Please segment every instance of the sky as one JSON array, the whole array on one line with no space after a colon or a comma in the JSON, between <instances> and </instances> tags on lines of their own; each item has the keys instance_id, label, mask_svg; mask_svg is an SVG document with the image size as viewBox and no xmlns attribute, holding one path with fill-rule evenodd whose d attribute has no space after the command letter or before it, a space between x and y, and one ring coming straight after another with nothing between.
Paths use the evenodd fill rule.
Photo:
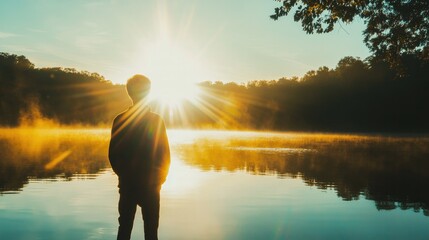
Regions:
<instances>
[{"instance_id":1,"label":"sky","mask_svg":"<svg viewBox=\"0 0 429 240\"><path fill-rule=\"evenodd\" d=\"M308 70L315 70L322 66L334 68L340 59L346 56L365 58L370 54L363 42L362 32L364 28L362 20L357 20L351 24L338 25L330 34L306 34L302 29L300 23L294 22L292 17L284 17L277 21L268 18L280 3L273 0L219 0L215 1L205 0L122 0L2 0L0 4L0 51L25 56L38 67L67 67L98 73L115 83L122 83L131 76L138 73L144 74L154 81L159 81L170 86L184 82L217 81L230 82L245 82L253 80L271 80L283 77L303 76Z\"/></svg>"}]
</instances>

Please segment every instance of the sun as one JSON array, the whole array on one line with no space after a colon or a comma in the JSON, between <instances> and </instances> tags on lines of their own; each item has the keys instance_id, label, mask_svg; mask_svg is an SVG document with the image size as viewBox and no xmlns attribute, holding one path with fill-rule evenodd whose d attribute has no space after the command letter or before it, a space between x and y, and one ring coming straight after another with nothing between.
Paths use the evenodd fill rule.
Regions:
<instances>
[{"instance_id":1,"label":"sun","mask_svg":"<svg viewBox=\"0 0 429 240\"><path fill-rule=\"evenodd\" d=\"M192 15L184 22L180 22L179 25L170 21L168 10L161 0L158 6L157 22L155 21L157 27L155 32L142 35L137 38L138 44L130 55L132 60L127 68L128 75L138 74L142 74L148 77L151 81L151 88L149 96L149 104L152 110L160 115L168 122L179 122L186 125L191 122L192 111L201 108L203 112L207 112L213 108L204 106L207 93L197 86L199 82L214 80L216 75L215 67L210 62L205 54L211 42L210 40L203 45L195 43L195 37L189 35L187 31L192 23Z\"/></svg>"},{"instance_id":2,"label":"sun","mask_svg":"<svg viewBox=\"0 0 429 240\"><path fill-rule=\"evenodd\" d=\"M189 101L193 102L197 99L201 92L196 83L192 84L186 82L182 84L161 84L152 83L151 93L149 95L149 101L157 103L166 107L173 107L181 104L185 101Z\"/></svg>"},{"instance_id":3,"label":"sun","mask_svg":"<svg viewBox=\"0 0 429 240\"><path fill-rule=\"evenodd\" d=\"M207 74L206 68L201 61L191 49L188 49L174 42L166 40L160 40L152 44L147 44L143 51L143 57L142 61L145 71L144 75L148 76L152 83L151 92L149 96L151 100L167 106L173 106L179 104L185 100L192 100L198 97L199 91L196 83L203 81Z\"/></svg>"}]
</instances>

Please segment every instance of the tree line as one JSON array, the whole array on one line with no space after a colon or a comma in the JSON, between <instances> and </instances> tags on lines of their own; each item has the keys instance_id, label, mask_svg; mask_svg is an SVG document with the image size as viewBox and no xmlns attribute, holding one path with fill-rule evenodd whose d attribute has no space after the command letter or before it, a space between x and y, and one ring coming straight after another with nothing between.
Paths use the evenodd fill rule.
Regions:
<instances>
[{"instance_id":1,"label":"tree line","mask_svg":"<svg viewBox=\"0 0 429 240\"><path fill-rule=\"evenodd\" d=\"M52 119L61 124L79 124L92 125L107 122L109 117L114 116L115 112L126 104L124 101L117 102L125 93L122 86L113 84L97 73L92 73L69 68L37 68L25 57L0 52L0 125L11 126L15 126L19 125L26 120L36 120L40 118Z\"/></svg>"},{"instance_id":2,"label":"tree line","mask_svg":"<svg viewBox=\"0 0 429 240\"><path fill-rule=\"evenodd\" d=\"M429 62L413 54L401 55L402 69L393 68L389 62L376 59L365 61L352 57L345 57L339 61L335 68L322 67L308 72L302 77L283 78L276 80L256 80L241 84L233 82L203 82L197 83L202 92L196 100L187 100L178 108L168 109L156 102L151 102L152 110L162 115L169 127L244 129L310 131L385 132L408 132L421 133L429 131ZM114 84L98 74L66 68L36 68L26 57L4 53L0 53L0 126L17 126L27 119L40 118L52 119L61 124L108 125L116 114L127 108L130 104L123 85Z\"/></svg>"}]
</instances>

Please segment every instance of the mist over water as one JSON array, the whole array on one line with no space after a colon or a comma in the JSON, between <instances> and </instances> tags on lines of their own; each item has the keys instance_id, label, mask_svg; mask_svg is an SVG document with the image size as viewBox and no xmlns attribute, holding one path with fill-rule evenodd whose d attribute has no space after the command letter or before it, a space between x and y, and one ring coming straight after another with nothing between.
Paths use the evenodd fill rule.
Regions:
<instances>
[{"instance_id":1,"label":"mist over water","mask_svg":"<svg viewBox=\"0 0 429 240\"><path fill-rule=\"evenodd\" d=\"M312 237L302 226L315 223L322 238L342 239L338 236L357 238L373 238L377 236L411 236L404 230L407 226L415 228L414 239L423 239L428 236L429 182L429 137L400 137L375 135L314 134L269 132L212 131L168 130L172 153L172 164L169 176L162 192L163 197L160 236L169 239L184 239L204 237L210 239L260 239L265 236L269 239ZM53 222L35 228L27 232L45 239L71 239L75 237L100 239L114 238L116 227L117 182L107 159L107 151L110 134L109 129L85 129L25 128L0 129L0 220L0 237L7 239L29 239L20 232L20 224L34 224L41 215L46 219L53 219L49 214L54 206L61 207L62 215L73 216L68 227L59 227ZM84 227L78 219L83 215L91 215L92 223ZM138 214L134 235L137 239L142 233ZM386 233L382 229L399 223L405 226ZM343 231L337 229L338 220L345 225ZM73 234L72 229L81 229L80 235ZM16 225L4 224L11 221L22 222ZM88 227L100 228L98 234ZM19 215L21 211L29 212L25 217ZM369 231L363 232L357 231L363 227ZM48 228L51 235L43 234ZM355 214L367 211L367 215ZM61 195L68 196L69 200L65 200ZM41 204L32 205L35 200Z\"/></svg>"},{"instance_id":2,"label":"mist over water","mask_svg":"<svg viewBox=\"0 0 429 240\"><path fill-rule=\"evenodd\" d=\"M1 129L0 134L0 145L2 156L0 159L1 170L0 177L0 192L21 190L24 185L31 179L69 178L75 174L93 174L98 172L103 169L110 167L107 157L107 149L109 138L109 131L106 129L72 129L27 128L23 127L16 129Z\"/></svg>"}]
</instances>

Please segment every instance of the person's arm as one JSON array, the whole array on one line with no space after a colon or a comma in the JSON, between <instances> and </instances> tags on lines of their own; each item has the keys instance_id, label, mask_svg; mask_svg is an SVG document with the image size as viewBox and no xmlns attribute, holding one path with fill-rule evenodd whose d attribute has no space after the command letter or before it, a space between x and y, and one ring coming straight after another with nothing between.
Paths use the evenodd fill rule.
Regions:
<instances>
[{"instance_id":1,"label":"person's arm","mask_svg":"<svg viewBox=\"0 0 429 240\"><path fill-rule=\"evenodd\" d=\"M109 150L108 155L111 166L114 172L118 175L120 175L121 169L120 170L121 151L120 151L118 131L119 131L118 121L118 117L116 117L113 122L111 133L111 137L109 145Z\"/></svg>"}]
</instances>

